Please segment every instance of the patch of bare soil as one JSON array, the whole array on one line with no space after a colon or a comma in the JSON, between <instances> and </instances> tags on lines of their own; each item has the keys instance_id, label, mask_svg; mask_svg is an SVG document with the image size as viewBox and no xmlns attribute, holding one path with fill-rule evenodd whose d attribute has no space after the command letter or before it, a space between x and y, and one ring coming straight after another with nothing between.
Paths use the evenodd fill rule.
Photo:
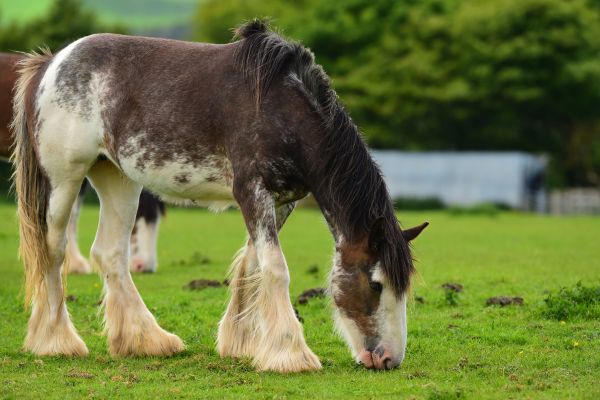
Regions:
<instances>
[{"instance_id":1,"label":"patch of bare soil","mask_svg":"<svg viewBox=\"0 0 600 400\"><path fill-rule=\"evenodd\" d=\"M314 288L306 290L298 296L298 303L301 304L307 304L310 299L315 298L322 298L326 296L326 289L324 288Z\"/></svg>"},{"instance_id":2,"label":"patch of bare soil","mask_svg":"<svg viewBox=\"0 0 600 400\"><path fill-rule=\"evenodd\" d=\"M441 285L442 288L453 291L457 293L459 293L463 291L463 285L462 285L458 283L445 283Z\"/></svg>"},{"instance_id":3,"label":"patch of bare soil","mask_svg":"<svg viewBox=\"0 0 600 400\"><path fill-rule=\"evenodd\" d=\"M203 290L203 289L211 287L211 288L215 288L223 286L224 285L220 282L215 280L201 279L191 280L187 285L184 286L185 289L196 290Z\"/></svg>"},{"instance_id":4,"label":"patch of bare soil","mask_svg":"<svg viewBox=\"0 0 600 400\"><path fill-rule=\"evenodd\" d=\"M500 306L502 307L512 305L522 306L524 303L524 299L519 296L509 297L511 296L498 296L487 299L486 304L488 306Z\"/></svg>"}]
</instances>

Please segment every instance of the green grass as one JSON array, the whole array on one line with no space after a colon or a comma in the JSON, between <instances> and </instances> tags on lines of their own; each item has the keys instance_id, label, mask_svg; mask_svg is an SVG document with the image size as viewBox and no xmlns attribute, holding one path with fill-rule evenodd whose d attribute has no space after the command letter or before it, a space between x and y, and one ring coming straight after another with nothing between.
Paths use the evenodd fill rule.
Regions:
<instances>
[{"instance_id":1,"label":"green grass","mask_svg":"<svg viewBox=\"0 0 600 400\"><path fill-rule=\"evenodd\" d=\"M16 257L17 237L13 206L0 204L0 277L0 398L110 398L129 396L143 398L221 398L238 397L259 398L412 398L439 399L462 398L600 398L600 322L596 319L575 318L564 321L544 318L541 312L548 292L582 281L585 287L600 284L600 219L591 217L559 218L503 213L495 215L458 215L441 212L401 213L400 218L407 226L429 220L431 225L414 244L419 275L414 282L414 295L423 298L423 304L413 300L409 307L409 338L406 360L400 369L379 373L356 367L344 343L333 332L327 299L317 299L299 307L308 344L323 361L322 371L287 376L253 371L248 362L219 358L214 347L217 324L228 300L225 287L194 292L181 288L191 280L200 278L223 279L232 255L244 240L243 222L237 211L214 215L202 210L171 209L162 226L159 248L160 267L157 274L135 276L135 281L146 302L164 328L177 333L189 346L185 353L169 359L156 358L112 359L107 352L96 305L100 297L101 283L97 276L69 276L68 292L77 298L68 304L74 321L91 352L86 359L40 358L20 351L28 316L21 306L21 268ZM295 298L305 289L323 285L330 265L332 241L320 214L312 210L296 210L283 230L282 243L292 272L291 297ZM97 218L97 207L87 206L82 214L81 248L89 248ZM521 296L526 300L523 307L485 307L486 298L497 295ZM441 284L448 282L461 283L465 289L449 303ZM317 275L307 271L314 265L319 266Z\"/></svg>"}]
</instances>

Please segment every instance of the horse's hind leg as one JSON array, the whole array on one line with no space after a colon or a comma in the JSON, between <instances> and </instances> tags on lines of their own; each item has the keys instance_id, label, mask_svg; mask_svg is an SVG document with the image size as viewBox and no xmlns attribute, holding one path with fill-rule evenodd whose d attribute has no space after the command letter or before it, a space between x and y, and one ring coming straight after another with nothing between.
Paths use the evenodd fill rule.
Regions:
<instances>
[{"instance_id":1,"label":"horse's hind leg","mask_svg":"<svg viewBox=\"0 0 600 400\"><path fill-rule=\"evenodd\" d=\"M247 278L257 283L251 285L255 289L245 313L256 322L256 329L250 347L254 349L253 356L253 363L259 370L271 370L281 372L296 372L321 368L319 360L305 343L302 327L295 315L289 296L289 271L278 241L277 217L273 199L260 182L250 181L243 184L234 181L234 195L242 210L251 240L255 248L259 266L254 277Z\"/></svg>"},{"instance_id":2,"label":"horse's hind leg","mask_svg":"<svg viewBox=\"0 0 600 400\"><path fill-rule=\"evenodd\" d=\"M86 355L88 351L86 345L77 334L68 314L64 298L64 291L61 273L65 253L66 237L65 233L72 206L77 196L82 179L75 179L52 185L48 206L47 217L47 232L46 237L49 256L49 265L43 277L43 282L34 296L32 313L29 322L24 348L38 355L56 355L79 356Z\"/></svg>"},{"instance_id":3,"label":"horse's hind leg","mask_svg":"<svg viewBox=\"0 0 600 400\"><path fill-rule=\"evenodd\" d=\"M258 260L255 248L252 240L247 240L246 245L239 250L235 257L230 270L231 278L229 286L231 294L231 298L226 311L219 324L217 343L217 348L221 356L239 357L252 356L256 353L254 339L258 325L256 318L258 313L252 313L251 304L256 300L257 286L260 282L258 272ZM289 203L276 209L277 230L281 229L287 218L295 207L295 203Z\"/></svg>"},{"instance_id":4,"label":"horse's hind leg","mask_svg":"<svg viewBox=\"0 0 600 400\"><path fill-rule=\"evenodd\" d=\"M66 266L69 273L87 274L92 272L91 266L86 259L81 253L78 244L78 238L77 229L80 212L83 202L85 190L88 185L87 181L84 181L79 192L79 195L72 208L69 223L67 229L67 237L66 258L68 262Z\"/></svg>"},{"instance_id":5,"label":"horse's hind leg","mask_svg":"<svg viewBox=\"0 0 600 400\"><path fill-rule=\"evenodd\" d=\"M134 224L141 186L128 179L109 161L101 161L94 165L88 175L99 196L101 205L100 218L97 235L92 248L91 256L92 262L96 264L103 277L106 291L104 300L105 314L105 330L107 334L110 354L117 356L138 355L170 355L184 350L184 343L176 336L167 332L160 327L142 300L131 278L128 261L129 253L130 235Z\"/></svg>"}]
</instances>

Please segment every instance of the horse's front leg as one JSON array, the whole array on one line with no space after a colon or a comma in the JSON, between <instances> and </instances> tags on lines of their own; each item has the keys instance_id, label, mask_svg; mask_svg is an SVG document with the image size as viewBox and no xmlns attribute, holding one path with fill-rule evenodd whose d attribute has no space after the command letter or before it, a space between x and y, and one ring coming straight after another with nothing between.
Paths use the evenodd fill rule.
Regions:
<instances>
[{"instance_id":1,"label":"horse's front leg","mask_svg":"<svg viewBox=\"0 0 600 400\"><path fill-rule=\"evenodd\" d=\"M221 356L240 357L246 356L251 357L256 353L255 337L258 325L256 318L258 313L251 313L252 307L256 300L257 289L260 282L259 265L255 247L252 239L247 239L245 246L240 249L234 259L230 269L230 281L229 286L231 297L226 311L219 324L217 340L217 348ZM295 207L295 203L290 203L276 208L276 218L278 232L279 231Z\"/></svg>"},{"instance_id":2,"label":"horse's front leg","mask_svg":"<svg viewBox=\"0 0 600 400\"><path fill-rule=\"evenodd\" d=\"M255 327L255 332L248 347L253 349L254 365L261 370L271 370L281 372L296 372L321 368L319 360L305 343L302 327L296 317L290 300L289 291L290 277L286 261L280 247L277 235L278 231L277 212L273 199L260 183L255 181L244 185L234 185L234 195L240 205L248 230L258 263L257 271L245 277L254 293L247 293L249 299L247 307L242 318L249 318ZM285 220L280 209L280 224Z\"/></svg>"}]
</instances>

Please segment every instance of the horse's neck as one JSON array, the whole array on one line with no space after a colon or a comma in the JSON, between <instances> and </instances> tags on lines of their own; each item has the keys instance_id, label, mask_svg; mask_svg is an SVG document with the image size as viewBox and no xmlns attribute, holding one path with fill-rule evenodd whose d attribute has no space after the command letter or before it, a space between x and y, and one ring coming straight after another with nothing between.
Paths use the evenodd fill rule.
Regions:
<instances>
[{"instance_id":1,"label":"horse's neck","mask_svg":"<svg viewBox=\"0 0 600 400\"><path fill-rule=\"evenodd\" d=\"M366 232L375 218L372 214L372 207L380 207L381 201L375 197L381 193L373 188L361 185L365 180L347 171L340 171L332 176L333 171L319 170L320 167L333 165L326 158L335 157L335 161L350 166L350 170L355 170L364 173L363 167L374 168L374 165L353 165L356 159L352 154L346 153L321 152L318 160L314 160L311 176L311 191L323 214L337 243L342 237L349 239ZM382 179L378 174L375 180ZM368 163L373 164L369 156ZM376 180L370 183L379 184Z\"/></svg>"}]
</instances>

